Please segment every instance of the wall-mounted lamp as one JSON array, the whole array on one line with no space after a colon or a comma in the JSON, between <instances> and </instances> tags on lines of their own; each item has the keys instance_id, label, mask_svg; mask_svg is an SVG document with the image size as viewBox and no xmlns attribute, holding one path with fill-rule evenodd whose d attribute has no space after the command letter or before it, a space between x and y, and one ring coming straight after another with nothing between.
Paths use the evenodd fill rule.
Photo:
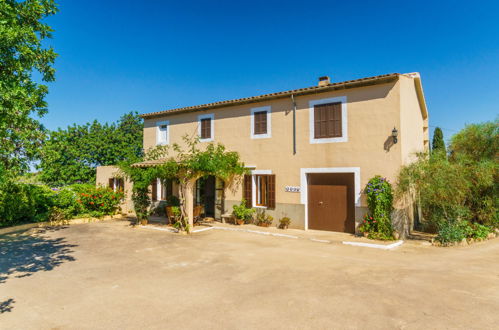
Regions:
<instances>
[{"instance_id":1,"label":"wall-mounted lamp","mask_svg":"<svg viewBox=\"0 0 499 330\"><path fill-rule=\"evenodd\" d=\"M394 127L392 131L393 144L394 143L395 145L398 141L398 130Z\"/></svg>"}]
</instances>

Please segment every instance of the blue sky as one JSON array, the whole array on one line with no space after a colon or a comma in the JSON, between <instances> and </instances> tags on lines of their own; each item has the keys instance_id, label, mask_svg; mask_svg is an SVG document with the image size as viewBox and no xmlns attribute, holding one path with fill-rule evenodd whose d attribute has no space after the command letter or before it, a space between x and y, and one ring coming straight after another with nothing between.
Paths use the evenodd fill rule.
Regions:
<instances>
[{"instance_id":1,"label":"blue sky","mask_svg":"<svg viewBox=\"0 0 499 330\"><path fill-rule=\"evenodd\" d=\"M430 125L443 127L447 138L468 123L495 119L499 111L499 2L495 1L183 1L92 1L59 1L60 12L46 21L56 30L50 43L60 55L55 66L57 71L56 82L50 84L49 113L41 120L49 130L94 120L115 121L121 114L134 110L142 113L316 85L318 76L329 75L334 82L393 72L405 73L417 71L421 73L430 115Z\"/></svg>"}]
</instances>

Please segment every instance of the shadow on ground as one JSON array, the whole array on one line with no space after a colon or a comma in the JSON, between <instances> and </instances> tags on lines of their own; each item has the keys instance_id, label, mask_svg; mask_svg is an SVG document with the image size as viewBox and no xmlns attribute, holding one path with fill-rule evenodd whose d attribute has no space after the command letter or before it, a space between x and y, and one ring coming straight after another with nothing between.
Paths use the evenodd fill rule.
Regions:
<instances>
[{"instance_id":1,"label":"shadow on ground","mask_svg":"<svg viewBox=\"0 0 499 330\"><path fill-rule=\"evenodd\" d=\"M71 249L77 245L68 244L64 238L50 238L43 235L49 231L64 229L60 227L56 228L40 229L36 232L32 234L10 234L0 236L0 283L4 283L11 276L18 278L26 277L40 271L49 271L66 262L74 261L76 259L70 254L75 252Z\"/></svg>"},{"instance_id":2,"label":"shadow on ground","mask_svg":"<svg viewBox=\"0 0 499 330\"><path fill-rule=\"evenodd\" d=\"M8 312L11 312L13 308L13 304L15 303L15 300L11 298L1 302L0 303L0 314Z\"/></svg>"}]
</instances>

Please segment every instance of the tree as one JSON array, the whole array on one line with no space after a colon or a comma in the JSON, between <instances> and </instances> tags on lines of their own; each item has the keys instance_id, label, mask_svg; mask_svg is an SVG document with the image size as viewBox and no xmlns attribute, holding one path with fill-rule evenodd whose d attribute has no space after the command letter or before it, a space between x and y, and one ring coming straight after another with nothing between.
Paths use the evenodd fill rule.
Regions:
<instances>
[{"instance_id":1,"label":"tree","mask_svg":"<svg viewBox=\"0 0 499 330\"><path fill-rule=\"evenodd\" d=\"M229 151L221 144L210 143L204 148L199 148L199 138L190 139L184 135L184 145L176 144L169 146L158 146L149 150L144 157L138 158L124 162L119 165L123 176L127 177L133 184L132 197L138 221L148 218L148 208L151 204L148 194L152 180L159 178L163 180L174 179L178 182L181 216L177 224L181 230L190 231L193 219L188 217L189 212L188 208L194 206L187 203L187 193L192 193L193 185L198 178L210 175L220 178L225 182L225 189L231 189L247 171L242 162L238 153ZM150 162L154 160L154 165L141 167L133 164L140 161Z\"/></svg>"},{"instance_id":2,"label":"tree","mask_svg":"<svg viewBox=\"0 0 499 330\"><path fill-rule=\"evenodd\" d=\"M40 179L49 185L56 186L71 184L79 181L91 183L95 181L95 167L106 165L114 165L127 159L135 158L141 155L142 151L143 123L137 113L130 112L122 116L117 123L107 124L102 124L97 121L83 125L73 125L64 130L60 129L49 133L48 139L44 143L41 150L42 157L39 166L41 170Z\"/></svg>"},{"instance_id":3,"label":"tree","mask_svg":"<svg viewBox=\"0 0 499 330\"><path fill-rule=\"evenodd\" d=\"M1 0L0 5L0 164L5 171L12 174L19 174L26 171L29 166L29 162L35 158L44 137L44 127L31 115L42 116L47 112L47 104L44 99L48 91L48 87L35 81L32 76L33 72L38 71L43 82L50 82L55 80L55 70L52 66L57 55L51 47L46 48L42 44L45 39L52 37L52 30L50 26L41 22L47 17L53 15L57 12L57 6L53 0L33 0L29 1Z\"/></svg>"},{"instance_id":4,"label":"tree","mask_svg":"<svg viewBox=\"0 0 499 330\"><path fill-rule=\"evenodd\" d=\"M436 127L434 131L432 143L432 153L435 153L446 154L446 148L445 143L443 138L443 134L442 130L438 127Z\"/></svg>"},{"instance_id":5,"label":"tree","mask_svg":"<svg viewBox=\"0 0 499 330\"><path fill-rule=\"evenodd\" d=\"M474 124L468 125L463 129L452 137L450 145L451 154L453 158L458 156L465 157L475 161L489 160L498 162L499 138L499 119L496 120L478 124Z\"/></svg>"}]
</instances>

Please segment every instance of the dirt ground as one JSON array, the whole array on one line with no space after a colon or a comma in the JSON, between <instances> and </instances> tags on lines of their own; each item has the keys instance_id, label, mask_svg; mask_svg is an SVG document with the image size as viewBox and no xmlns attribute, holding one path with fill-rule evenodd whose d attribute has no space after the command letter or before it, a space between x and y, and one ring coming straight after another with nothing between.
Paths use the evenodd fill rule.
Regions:
<instances>
[{"instance_id":1,"label":"dirt ground","mask_svg":"<svg viewBox=\"0 0 499 330\"><path fill-rule=\"evenodd\" d=\"M24 233L0 236L0 329L242 329L253 328L278 329L423 329L497 329L499 322L499 239L464 247L440 248L408 242L395 250L381 250L343 245L337 242L327 243L230 231L212 230L185 236L154 230L130 227L127 221L110 221L99 223L73 225L59 230L33 230Z\"/></svg>"}]
</instances>

